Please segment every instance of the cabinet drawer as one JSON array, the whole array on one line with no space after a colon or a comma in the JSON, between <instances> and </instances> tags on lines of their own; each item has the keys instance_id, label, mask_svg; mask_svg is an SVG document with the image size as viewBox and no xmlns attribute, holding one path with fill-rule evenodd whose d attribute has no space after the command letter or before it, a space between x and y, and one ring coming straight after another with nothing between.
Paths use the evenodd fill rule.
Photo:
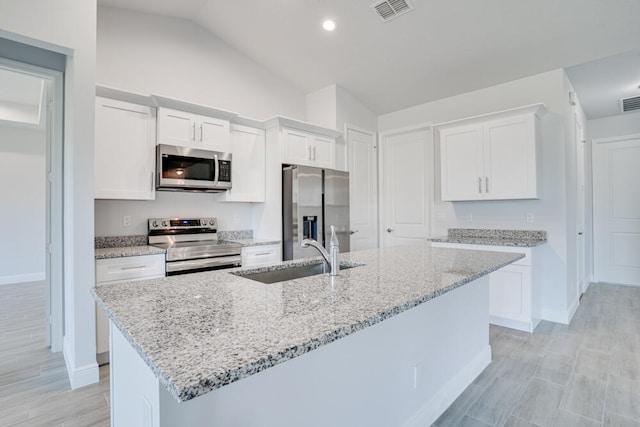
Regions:
<instances>
[{"instance_id":1,"label":"cabinet drawer","mask_svg":"<svg viewBox=\"0 0 640 427\"><path fill-rule=\"evenodd\" d=\"M280 260L280 245L263 245L259 246L242 247L242 267L281 261Z\"/></svg>"},{"instance_id":2,"label":"cabinet drawer","mask_svg":"<svg viewBox=\"0 0 640 427\"><path fill-rule=\"evenodd\" d=\"M156 255L147 255L107 259L101 259L96 261L96 282L100 283L104 282L128 280L139 278L165 276L165 254L158 254Z\"/></svg>"}]
</instances>

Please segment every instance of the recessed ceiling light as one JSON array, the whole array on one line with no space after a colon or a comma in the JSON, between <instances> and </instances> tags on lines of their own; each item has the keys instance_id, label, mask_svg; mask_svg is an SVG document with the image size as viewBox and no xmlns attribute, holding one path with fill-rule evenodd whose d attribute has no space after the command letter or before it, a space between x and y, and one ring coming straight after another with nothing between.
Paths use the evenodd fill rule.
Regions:
<instances>
[{"instance_id":1,"label":"recessed ceiling light","mask_svg":"<svg viewBox=\"0 0 640 427\"><path fill-rule=\"evenodd\" d=\"M323 28L327 31L331 31L335 30L336 26L335 22L332 20L327 20L322 23Z\"/></svg>"}]
</instances>

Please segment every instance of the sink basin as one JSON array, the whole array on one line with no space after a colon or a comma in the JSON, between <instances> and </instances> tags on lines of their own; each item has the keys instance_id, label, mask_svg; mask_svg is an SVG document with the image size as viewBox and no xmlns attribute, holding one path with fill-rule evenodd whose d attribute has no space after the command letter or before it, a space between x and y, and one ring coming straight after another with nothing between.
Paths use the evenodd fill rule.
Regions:
<instances>
[{"instance_id":1,"label":"sink basin","mask_svg":"<svg viewBox=\"0 0 640 427\"><path fill-rule=\"evenodd\" d=\"M320 263L316 264L298 266L296 265L275 270L267 271L239 271L231 273L249 279L268 284L274 283L306 277L327 273L329 272L328 266L324 263ZM342 261L340 264L340 270L350 269L361 265Z\"/></svg>"}]
</instances>

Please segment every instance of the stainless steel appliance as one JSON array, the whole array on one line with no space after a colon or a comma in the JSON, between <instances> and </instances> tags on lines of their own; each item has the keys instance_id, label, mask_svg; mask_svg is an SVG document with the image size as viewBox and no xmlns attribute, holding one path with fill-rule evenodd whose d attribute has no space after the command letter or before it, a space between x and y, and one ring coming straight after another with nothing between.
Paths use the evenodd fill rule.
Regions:
<instances>
[{"instance_id":1,"label":"stainless steel appliance","mask_svg":"<svg viewBox=\"0 0 640 427\"><path fill-rule=\"evenodd\" d=\"M219 241L217 234L217 218L192 219L176 218L154 218L148 220L148 234L149 244L166 250L166 275L172 275L240 266L241 262L241 245L233 242Z\"/></svg>"},{"instance_id":2,"label":"stainless steel appliance","mask_svg":"<svg viewBox=\"0 0 640 427\"><path fill-rule=\"evenodd\" d=\"M156 189L160 190L179 191L220 192L231 189L232 184L231 179L232 155L229 153L160 144L157 147L157 172Z\"/></svg>"},{"instance_id":3,"label":"stainless steel appliance","mask_svg":"<svg viewBox=\"0 0 640 427\"><path fill-rule=\"evenodd\" d=\"M330 235L330 226L334 224L339 243L340 252L346 252L350 251L349 238L349 173L295 165L284 165L282 173L283 184L283 259L286 260L317 256L318 252L314 249L301 247L302 240L308 238L316 240L328 250Z\"/></svg>"}]
</instances>

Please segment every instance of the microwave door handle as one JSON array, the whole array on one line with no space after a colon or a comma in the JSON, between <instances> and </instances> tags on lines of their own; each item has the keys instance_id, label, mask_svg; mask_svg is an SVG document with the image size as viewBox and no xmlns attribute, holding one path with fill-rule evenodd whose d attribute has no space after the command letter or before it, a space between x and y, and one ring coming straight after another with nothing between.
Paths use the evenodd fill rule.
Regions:
<instances>
[{"instance_id":1,"label":"microwave door handle","mask_svg":"<svg viewBox=\"0 0 640 427\"><path fill-rule=\"evenodd\" d=\"M214 185L216 186L218 185L219 175L219 168L220 166L217 154L214 154Z\"/></svg>"}]
</instances>

